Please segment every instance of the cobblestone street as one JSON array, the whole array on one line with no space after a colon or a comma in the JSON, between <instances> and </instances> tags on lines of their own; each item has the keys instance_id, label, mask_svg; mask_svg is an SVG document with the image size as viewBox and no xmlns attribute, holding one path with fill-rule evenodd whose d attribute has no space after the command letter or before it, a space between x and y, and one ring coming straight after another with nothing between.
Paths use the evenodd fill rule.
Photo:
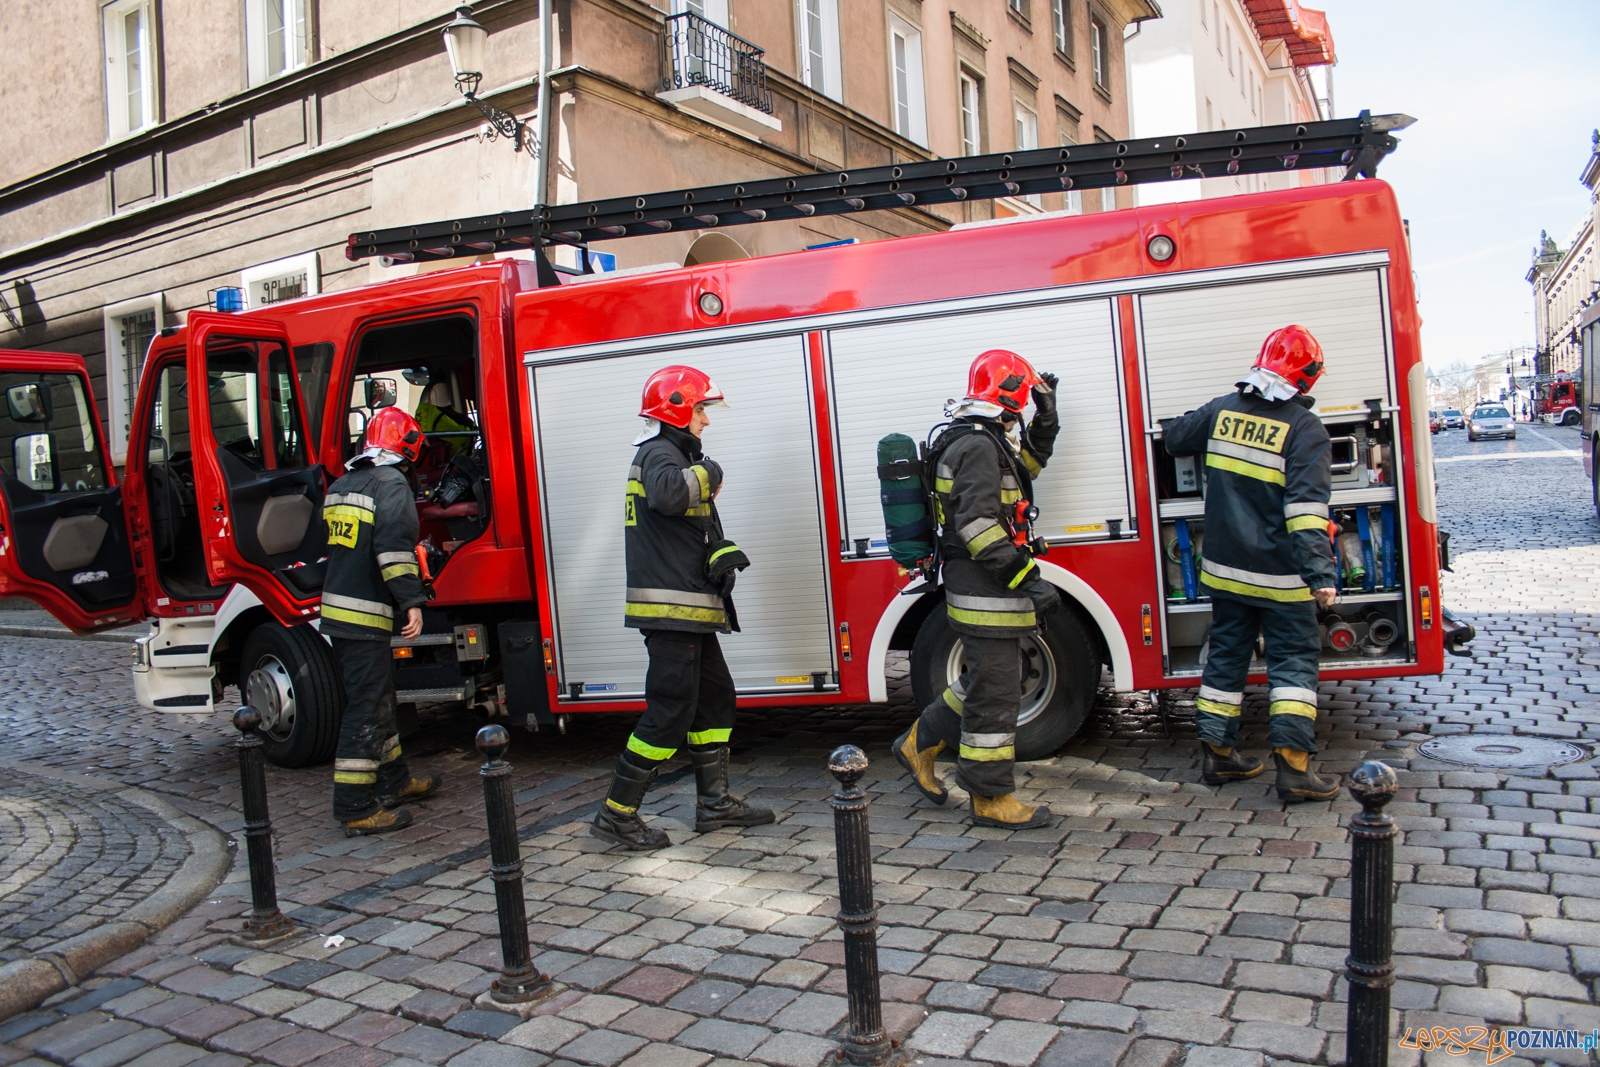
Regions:
<instances>
[{"instance_id":1,"label":"cobblestone street","mask_svg":"<svg viewBox=\"0 0 1600 1067\"><path fill-rule=\"evenodd\" d=\"M1244 1067L1343 1064L1351 800L1283 808L1269 775L1219 789L1200 786L1186 692L1168 704L1178 721L1169 739L1147 694L1103 695L1092 725L1053 760L1019 766L1020 795L1064 816L1056 827L1012 833L969 826L959 790L944 809L921 800L889 753L888 742L916 711L903 684L889 705L745 715L735 732L734 786L780 811L776 825L695 836L688 768L664 774L643 810L674 839L671 850L642 856L607 850L585 832L630 719L577 719L568 733L517 734L511 751L536 964L567 988L528 1019L473 1007L501 962L471 719L444 709L423 709L423 730L404 744L416 771L444 774L445 787L405 832L348 840L330 816L328 768L267 769L282 901L311 934L264 952L228 943L249 903L244 861L190 914L38 1010L0 1022L0 1065L227 1067L253 1062L283 1067L541 1067L548 1063L589 1067L818 1067L833 1055L846 1013L826 753L847 740L867 749L886 1025L924 1067L970 1062L1009 1067ZM1573 430L1524 425L1517 441L1468 444L1462 431L1435 437L1442 529L1452 532L1455 563L1442 600L1479 629L1471 659L1450 658L1444 676L1322 685L1321 767L1343 775L1370 756L1398 769L1395 930L1397 1038L1424 1026L1597 1029L1600 962L1600 722L1600 534ZM123 644L0 637L0 722L9 763L97 777L139 788L243 841L229 717L158 716L136 706ZM150 813L14 772L0 784L0 960L82 929L182 860L183 842ZM1510 763L1534 738L1576 745L1582 758L1560 766L1470 767L1428 759L1419 744L1469 732ZM1257 755L1267 747L1264 691L1246 698L1243 747ZM1486 1055L1395 1048L1393 1065L1484 1064ZM1501 1064L1591 1063L1576 1050L1516 1054Z\"/></svg>"}]
</instances>

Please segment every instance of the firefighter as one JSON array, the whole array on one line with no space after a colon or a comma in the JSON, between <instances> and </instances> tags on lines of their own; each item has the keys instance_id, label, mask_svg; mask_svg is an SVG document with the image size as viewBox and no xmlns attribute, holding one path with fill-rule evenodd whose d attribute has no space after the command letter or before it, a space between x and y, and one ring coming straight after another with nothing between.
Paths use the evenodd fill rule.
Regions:
<instances>
[{"instance_id":1,"label":"firefighter","mask_svg":"<svg viewBox=\"0 0 1600 1067\"><path fill-rule=\"evenodd\" d=\"M729 793L729 742L735 715L736 690L716 635L739 630L731 596L735 572L750 565L747 556L724 535L714 501L722 486L722 468L703 454L700 438L709 421L706 408L727 406L723 395L706 374L689 366L670 366L653 373L645 384L640 415L647 420L629 473L625 491L626 625L641 630L649 656L645 685L646 709L618 759L611 786L592 823L591 835L634 851L655 850L671 844L664 830L645 825L638 813L644 794L664 763L686 744L697 783L696 831L773 823L774 812L750 806Z\"/></svg>"},{"instance_id":2,"label":"firefighter","mask_svg":"<svg viewBox=\"0 0 1600 1067\"><path fill-rule=\"evenodd\" d=\"M1270 690L1269 733L1277 773L1276 790L1284 800L1329 799L1338 794L1338 778L1324 778L1311 770L1320 647L1317 608L1331 606L1336 596L1336 570L1328 533L1332 446L1309 393L1325 368L1321 346L1306 328L1291 324L1268 335L1252 369L1236 390L1163 425L1166 450L1174 456L1206 454L1205 541L1200 580L1211 593L1213 618L1198 704L1203 783L1215 785L1254 777L1264 769L1260 760L1240 755L1236 747L1243 693L1258 634L1263 634Z\"/></svg>"},{"instance_id":3,"label":"firefighter","mask_svg":"<svg viewBox=\"0 0 1600 1067\"><path fill-rule=\"evenodd\" d=\"M459 434L476 429L468 417L456 411L452 406L453 401L449 382L439 381L429 386L418 405L415 414L418 425L424 434L445 433ZM443 438L435 438L435 442L442 441L445 450L449 456L469 454L473 447L473 438L466 436L451 436Z\"/></svg>"},{"instance_id":4,"label":"firefighter","mask_svg":"<svg viewBox=\"0 0 1600 1067\"><path fill-rule=\"evenodd\" d=\"M1039 375L1021 355L994 349L978 356L970 367L966 399L945 409L954 420L934 441L927 460L933 467L936 513L949 623L964 642L966 671L923 711L913 726L894 743L896 756L928 799L942 804L948 795L934 769L935 758L947 747L957 749L957 783L970 794L975 824L1010 829L1048 826L1052 812L1026 805L1014 797L1015 740L1021 692L1021 637L1038 632L1037 619L1061 608L1061 598L1034 562L1029 526L1018 515L1032 504L1032 481L1050 459L1059 429L1053 374ZM1024 431L1022 412L1031 395L1037 411Z\"/></svg>"},{"instance_id":5,"label":"firefighter","mask_svg":"<svg viewBox=\"0 0 1600 1067\"><path fill-rule=\"evenodd\" d=\"M366 427L365 450L350 463L347 473L328 488L322 513L327 526L327 570L321 598L321 635L330 639L347 699L335 758L334 812L350 836L388 832L411 824L411 814L400 806L433 794L441 784L438 776L416 777L409 772L398 738L390 643L397 617L405 619L399 633L410 640L422 632L421 606L426 600L416 553L420 525L406 468L417 459L424 437L414 418L392 406L376 412Z\"/></svg>"}]
</instances>

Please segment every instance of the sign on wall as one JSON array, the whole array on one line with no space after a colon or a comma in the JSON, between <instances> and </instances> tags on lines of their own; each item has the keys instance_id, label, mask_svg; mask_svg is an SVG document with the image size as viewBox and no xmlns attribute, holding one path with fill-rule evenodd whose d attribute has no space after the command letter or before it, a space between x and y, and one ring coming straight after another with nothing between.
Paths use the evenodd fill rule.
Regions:
<instances>
[{"instance_id":1,"label":"sign on wall","mask_svg":"<svg viewBox=\"0 0 1600 1067\"><path fill-rule=\"evenodd\" d=\"M320 276L318 255L314 251L245 269L241 273L241 281L245 294L247 309L259 309L320 292Z\"/></svg>"}]
</instances>

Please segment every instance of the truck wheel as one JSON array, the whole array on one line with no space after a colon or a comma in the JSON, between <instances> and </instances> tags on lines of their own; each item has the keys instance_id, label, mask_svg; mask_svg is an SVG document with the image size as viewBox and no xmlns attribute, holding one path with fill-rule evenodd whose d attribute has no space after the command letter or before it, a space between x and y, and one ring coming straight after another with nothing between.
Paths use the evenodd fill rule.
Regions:
<instances>
[{"instance_id":1,"label":"truck wheel","mask_svg":"<svg viewBox=\"0 0 1600 1067\"><path fill-rule=\"evenodd\" d=\"M296 768L322 763L334 757L345 700L331 649L315 630L303 624L289 629L271 621L256 628L244 644L239 671L245 701L261 715L266 758L278 766Z\"/></svg>"},{"instance_id":2,"label":"truck wheel","mask_svg":"<svg viewBox=\"0 0 1600 1067\"><path fill-rule=\"evenodd\" d=\"M1568 426L1577 425L1580 421L1580 414L1576 408L1570 408L1563 414L1562 424Z\"/></svg>"},{"instance_id":3,"label":"truck wheel","mask_svg":"<svg viewBox=\"0 0 1600 1067\"><path fill-rule=\"evenodd\" d=\"M1025 664L1016 742L1016 759L1023 761L1046 759L1081 730L1094 703L1101 667L1093 643L1072 611L1066 609L1046 618L1042 633L1020 639ZM925 619L914 641L911 662L913 693L919 708L926 707L959 677L965 663L961 636L951 628L946 612L938 607Z\"/></svg>"}]
</instances>

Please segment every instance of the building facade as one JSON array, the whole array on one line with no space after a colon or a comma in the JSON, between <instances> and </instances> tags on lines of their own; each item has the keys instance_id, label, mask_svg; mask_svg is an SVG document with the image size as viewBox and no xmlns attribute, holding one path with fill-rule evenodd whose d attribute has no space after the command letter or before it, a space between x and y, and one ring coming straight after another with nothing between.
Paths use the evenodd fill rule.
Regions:
<instances>
[{"instance_id":1,"label":"building facade","mask_svg":"<svg viewBox=\"0 0 1600 1067\"><path fill-rule=\"evenodd\" d=\"M1590 191L1590 209L1567 236L1565 249L1543 232L1526 277L1533 290L1538 374L1545 375L1578 371L1581 351L1576 327L1583 313L1600 295L1600 264L1596 257L1595 231L1600 228L1600 130L1592 134L1591 153L1579 178Z\"/></svg>"},{"instance_id":2,"label":"building facade","mask_svg":"<svg viewBox=\"0 0 1600 1067\"><path fill-rule=\"evenodd\" d=\"M1176 0L1164 5L1161 20L1143 23L1127 44L1132 137L1146 138L1186 132L1316 121L1332 117L1331 68L1335 61L1333 37L1325 15L1291 0ZM1142 186L1138 194L1143 203L1172 202L1330 181L1329 171L1301 170L1278 175L1258 174Z\"/></svg>"},{"instance_id":3,"label":"building facade","mask_svg":"<svg viewBox=\"0 0 1600 1067\"><path fill-rule=\"evenodd\" d=\"M479 99L525 119L544 159L491 135L478 109L457 90L440 31L454 16L446 0L20 0L12 16L27 29L0 55L9 138L0 162L0 347L77 352L88 359L113 452L120 463L143 355L153 333L210 304L216 290L242 286L250 308L426 269L347 261L342 251L349 232L551 203L1129 135L1123 38L1129 24L1159 16L1151 0L713 0L480 0L470 13L490 31ZM1114 192L1085 203L1068 194L626 239L607 246L620 268L790 251L825 242L915 234L996 215L1118 207ZM548 12L547 117L533 113L540 94L541 6Z\"/></svg>"}]
</instances>

